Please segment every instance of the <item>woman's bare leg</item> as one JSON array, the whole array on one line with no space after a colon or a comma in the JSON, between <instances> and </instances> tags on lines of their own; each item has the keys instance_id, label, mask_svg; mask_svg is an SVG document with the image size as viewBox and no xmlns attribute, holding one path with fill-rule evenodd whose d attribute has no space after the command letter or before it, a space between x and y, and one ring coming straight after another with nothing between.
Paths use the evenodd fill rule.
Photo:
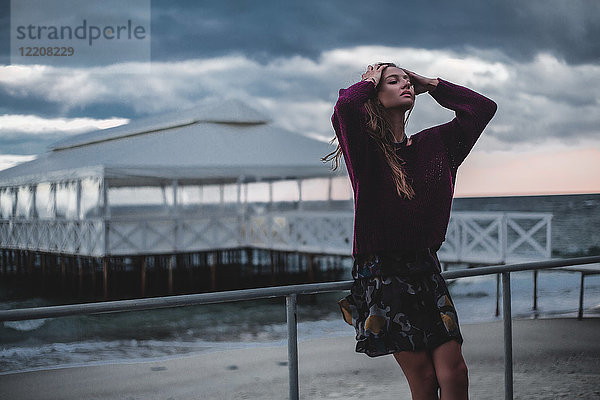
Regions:
<instances>
[{"instance_id":1,"label":"woman's bare leg","mask_svg":"<svg viewBox=\"0 0 600 400\"><path fill-rule=\"evenodd\" d=\"M413 400L439 400L438 393L438 384L434 367L433 361L430 354L425 351L414 352L408 351L402 351L393 355L401 367L407 379L412 395Z\"/></svg>"},{"instance_id":2,"label":"woman's bare leg","mask_svg":"<svg viewBox=\"0 0 600 400\"><path fill-rule=\"evenodd\" d=\"M432 358L437 380L440 386L441 400L468 400L468 372L466 364L462 355L461 346L458 342L451 340L438 347L433 351Z\"/></svg>"}]
</instances>

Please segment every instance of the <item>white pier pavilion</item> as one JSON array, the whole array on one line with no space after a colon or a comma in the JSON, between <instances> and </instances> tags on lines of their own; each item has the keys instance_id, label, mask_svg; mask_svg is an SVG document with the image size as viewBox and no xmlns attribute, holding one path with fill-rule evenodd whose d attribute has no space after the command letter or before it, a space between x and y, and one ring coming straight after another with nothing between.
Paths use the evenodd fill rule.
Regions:
<instances>
[{"instance_id":1,"label":"white pier pavilion","mask_svg":"<svg viewBox=\"0 0 600 400\"><path fill-rule=\"evenodd\" d=\"M57 143L36 159L0 172L0 242L2 271L12 266L4 251L52 254L99 259L159 255L172 255L235 249L255 249L323 255L350 256L352 241L353 213L350 187L344 173L334 174L319 159L331 150L327 143L277 127L265 116L238 100L204 101L192 109L133 121L126 125L74 136ZM551 214L513 213L478 213L454 212L451 217L447 238L440 251L441 261L492 264L521 260L551 258Z\"/></svg>"},{"instance_id":2,"label":"white pier pavilion","mask_svg":"<svg viewBox=\"0 0 600 400\"><path fill-rule=\"evenodd\" d=\"M23 249L100 257L111 255L127 255L194 251L243 246L253 229L245 229L249 215L272 209L275 198L279 199L279 208L301 209L302 200L335 200L332 194L336 186L346 186L344 178L336 178L319 159L330 149L326 143L274 126L261 114L239 101L230 100L198 106L191 110L135 121L127 125L76 136L55 144L50 151L37 159L0 172L0 238L3 248ZM346 204L349 192L341 196ZM319 192L310 189L319 185Z\"/></svg>"}]
</instances>

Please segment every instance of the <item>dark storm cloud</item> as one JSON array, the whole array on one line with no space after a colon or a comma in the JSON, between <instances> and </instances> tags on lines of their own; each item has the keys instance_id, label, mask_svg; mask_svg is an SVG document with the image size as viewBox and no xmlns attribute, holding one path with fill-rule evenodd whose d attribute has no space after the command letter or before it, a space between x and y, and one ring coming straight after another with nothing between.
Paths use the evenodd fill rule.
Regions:
<instances>
[{"instance_id":1,"label":"dark storm cloud","mask_svg":"<svg viewBox=\"0 0 600 400\"><path fill-rule=\"evenodd\" d=\"M0 115L5 114L34 114L43 117L51 118L60 115L60 105L55 102L45 100L34 94L29 94L23 93L19 95L8 91L6 87L0 85Z\"/></svg>"},{"instance_id":2,"label":"dark storm cloud","mask_svg":"<svg viewBox=\"0 0 600 400\"><path fill-rule=\"evenodd\" d=\"M39 96L39 93L32 92L28 93L11 93L7 88L0 85L0 115L6 114L35 115L39 117L50 118L54 118L58 116L68 118L86 117L91 118L96 118L117 117L128 118L139 113L134 108L129 99L105 99L99 98L92 102L78 105L73 107L65 108L57 99L49 100Z\"/></svg>"},{"instance_id":3,"label":"dark storm cloud","mask_svg":"<svg viewBox=\"0 0 600 400\"><path fill-rule=\"evenodd\" d=\"M113 117L136 118L155 113L190 107L200 99L214 95L233 96L263 107L288 129L324 136L332 135L330 115L339 88L348 86L358 77L365 64L380 59L405 64L426 75L439 76L482 90L501 105L489 135L505 144L541 140L548 137L583 138L598 135L597 95L588 87L600 77L598 29L599 2L585 1L565 2L556 0L518 2L514 0L483 2L460 0L452 2L433 1L408 3L387 1L358 2L354 1L242 1L210 2L153 0L152 5L152 75L124 74L119 70L75 68L58 71L15 68L0 76L0 114L41 117L51 119L84 117L101 120ZM33 154L54 140L48 135L23 135L22 139L6 134L8 128L0 133L0 153ZM429 125L440 107L433 104L416 111L411 118L412 126ZM73 131L62 131L57 137L71 135Z\"/></svg>"},{"instance_id":4,"label":"dark storm cloud","mask_svg":"<svg viewBox=\"0 0 600 400\"><path fill-rule=\"evenodd\" d=\"M300 54L314 59L323 51L338 47L365 45L407 46L431 49L460 50L467 47L498 50L515 59L530 59L540 52L548 52L571 63L595 62L600 60L600 24L596 23L600 15L600 2L584 0L569 2L559 0L535 1L498 0L481 2L468 0L411 2L380 1L244 1L204 2L180 0L166 2L152 1L152 60L176 60L203 57L211 57L236 52L264 62L270 58Z\"/></svg>"},{"instance_id":5,"label":"dark storm cloud","mask_svg":"<svg viewBox=\"0 0 600 400\"><path fill-rule=\"evenodd\" d=\"M593 0L501 0L479 1L465 0L443 1L402 2L388 0L360 1L355 0L337 1L293 0L229 1L155 0L151 2L151 58L156 61L172 61L220 56L236 52L264 63L271 58L299 55L315 59L324 51L335 48L368 45L400 46L430 49L461 50L468 47L499 51L519 61L530 59L540 52L548 52L572 64L600 62L600 23L600 2ZM9 0L0 0L0 63L8 64ZM64 22L77 23L81 19L79 15L64 16ZM91 6L90 13L100 13Z\"/></svg>"}]
</instances>

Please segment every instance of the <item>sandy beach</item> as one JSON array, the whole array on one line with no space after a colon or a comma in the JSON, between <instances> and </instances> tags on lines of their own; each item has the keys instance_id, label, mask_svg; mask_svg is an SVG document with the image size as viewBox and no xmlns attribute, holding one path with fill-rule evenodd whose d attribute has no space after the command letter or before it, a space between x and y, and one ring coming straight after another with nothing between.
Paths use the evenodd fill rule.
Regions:
<instances>
[{"instance_id":1,"label":"sandy beach","mask_svg":"<svg viewBox=\"0 0 600 400\"><path fill-rule=\"evenodd\" d=\"M148 362L125 363L38 371L0 375L0 399L27 399L128 399L160 400L199 399L286 399L288 394L287 350L285 346L241 349L196 354L188 357ZM579 321L572 319L517 320L513 322L514 352L514 391L516 399L600 399L600 317ZM390 399L410 399L409 389L400 369L391 356L373 359L354 352L354 340L350 332L348 337L315 339L299 342L300 399L322 399L337 398L352 399L373 398L381 400ZM463 325L465 359L469 367L471 399L502 399L504 386L502 322Z\"/></svg>"}]
</instances>

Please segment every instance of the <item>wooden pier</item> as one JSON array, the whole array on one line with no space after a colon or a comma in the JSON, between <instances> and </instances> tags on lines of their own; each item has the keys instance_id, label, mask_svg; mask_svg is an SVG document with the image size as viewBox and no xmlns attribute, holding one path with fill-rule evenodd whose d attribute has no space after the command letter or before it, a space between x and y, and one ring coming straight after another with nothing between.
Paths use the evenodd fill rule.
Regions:
<instances>
[{"instance_id":1,"label":"wooden pier","mask_svg":"<svg viewBox=\"0 0 600 400\"><path fill-rule=\"evenodd\" d=\"M21 250L1 249L0 272L2 282L11 287L18 287L40 296L54 296L92 300L105 299L116 299L205 292L305 283L334 281L347 278L351 262L349 257L334 255L292 252L249 248L237 249L225 249L191 253L96 257Z\"/></svg>"}]
</instances>

